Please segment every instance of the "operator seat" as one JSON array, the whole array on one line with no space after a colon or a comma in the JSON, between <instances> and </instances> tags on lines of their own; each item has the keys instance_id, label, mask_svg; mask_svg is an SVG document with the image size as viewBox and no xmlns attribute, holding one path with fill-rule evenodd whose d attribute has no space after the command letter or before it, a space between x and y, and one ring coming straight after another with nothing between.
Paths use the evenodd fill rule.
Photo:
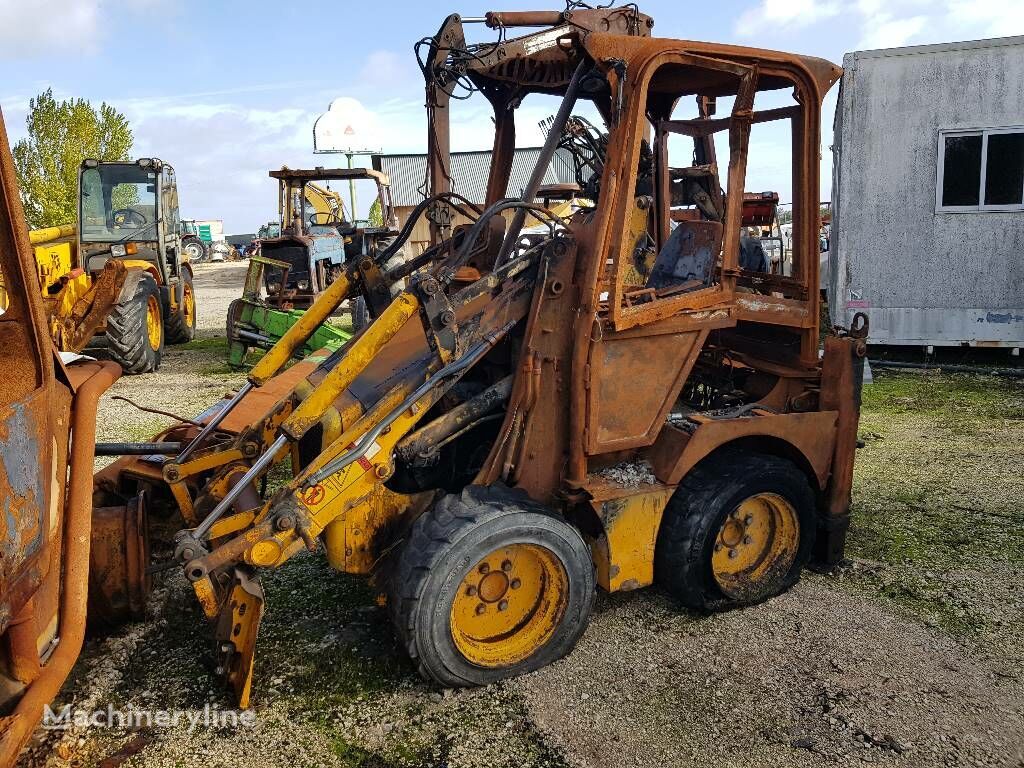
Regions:
<instances>
[{"instance_id":1,"label":"operator seat","mask_svg":"<svg viewBox=\"0 0 1024 768\"><path fill-rule=\"evenodd\" d=\"M658 254L646 284L647 288L660 289L678 286L684 292L696 290L710 284L714 266L721 251L723 235L723 226L721 222L700 220L685 220L678 223Z\"/></svg>"}]
</instances>

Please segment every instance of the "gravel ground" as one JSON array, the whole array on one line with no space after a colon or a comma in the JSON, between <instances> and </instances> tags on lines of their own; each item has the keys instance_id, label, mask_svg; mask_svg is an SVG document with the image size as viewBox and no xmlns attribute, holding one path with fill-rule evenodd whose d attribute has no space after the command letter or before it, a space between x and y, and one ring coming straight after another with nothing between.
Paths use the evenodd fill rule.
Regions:
<instances>
[{"instance_id":1,"label":"gravel ground","mask_svg":"<svg viewBox=\"0 0 1024 768\"><path fill-rule=\"evenodd\" d=\"M26 762L33 765L226 766L445 766L455 768L690 766L819 766L844 765L1024 767L1024 595L1019 576L1024 554L1024 517L1017 504L1024 493L1016 448L1024 441L1024 393L1019 384L954 376L876 373L877 382L866 391L850 543L851 562L832 575L809 574L786 595L753 608L706 617L681 610L656 589L599 598L592 624L571 656L532 675L482 689L455 691L428 686L415 675L366 583L334 572L317 556L303 556L264 579L269 601L257 656L254 726L76 729L60 733L41 732ZM59 701L87 711L110 705L122 709L228 710L232 704L210 677L210 642L190 589L178 572L171 572L152 596L149 620L89 643ZM169 351L160 374L122 379L111 393L190 416L206 407L243 380L226 370L221 336L227 303L239 293L245 265L225 264L197 268L200 331L196 342ZM169 420L140 412L107 396L100 439L146 438Z\"/></svg>"}]
</instances>

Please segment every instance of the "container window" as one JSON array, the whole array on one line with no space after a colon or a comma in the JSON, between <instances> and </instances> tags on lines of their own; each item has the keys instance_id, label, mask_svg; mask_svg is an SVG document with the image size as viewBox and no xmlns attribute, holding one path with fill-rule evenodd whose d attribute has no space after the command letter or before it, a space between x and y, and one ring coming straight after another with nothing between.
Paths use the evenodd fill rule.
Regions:
<instances>
[{"instance_id":1,"label":"container window","mask_svg":"<svg viewBox=\"0 0 1024 768\"><path fill-rule=\"evenodd\" d=\"M985 205L1021 205L1024 201L1024 132L995 134L988 136L986 171Z\"/></svg>"},{"instance_id":2,"label":"container window","mask_svg":"<svg viewBox=\"0 0 1024 768\"><path fill-rule=\"evenodd\" d=\"M967 131L940 132L937 204L937 210L941 212L1007 211L1024 210L1024 128L995 128Z\"/></svg>"},{"instance_id":3,"label":"container window","mask_svg":"<svg viewBox=\"0 0 1024 768\"><path fill-rule=\"evenodd\" d=\"M947 136L945 140L942 206L977 206L979 202L980 181L981 177L982 138L981 134L966 136Z\"/></svg>"}]
</instances>

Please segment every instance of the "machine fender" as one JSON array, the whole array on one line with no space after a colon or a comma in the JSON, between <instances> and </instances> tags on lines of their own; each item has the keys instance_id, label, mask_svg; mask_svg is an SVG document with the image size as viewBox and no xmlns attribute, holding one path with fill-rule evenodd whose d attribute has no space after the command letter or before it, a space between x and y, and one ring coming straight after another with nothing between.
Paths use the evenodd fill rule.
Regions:
<instances>
[{"instance_id":1,"label":"machine fender","mask_svg":"<svg viewBox=\"0 0 1024 768\"><path fill-rule=\"evenodd\" d=\"M189 262L183 262L180 267L180 277L176 282L173 289L174 293L173 298L172 305L176 308L180 306L183 300L183 291L186 278L190 281L194 279L194 272L193 268Z\"/></svg>"},{"instance_id":2,"label":"machine fender","mask_svg":"<svg viewBox=\"0 0 1024 768\"><path fill-rule=\"evenodd\" d=\"M152 275L159 285L163 284L155 267L147 262L136 260L124 260L124 264L127 270L126 275L119 294L115 303L120 303L130 299L135 293L137 287L146 274Z\"/></svg>"},{"instance_id":3,"label":"machine fender","mask_svg":"<svg viewBox=\"0 0 1024 768\"><path fill-rule=\"evenodd\" d=\"M718 449L741 440L762 440L768 453L775 453L774 447L780 448L786 456L800 457L799 463L809 467L819 490L825 487L831 470L837 412L832 410L802 413L769 414L717 419L702 418L688 429L667 425L662 429L657 440L650 450L649 458L658 480L669 485L676 485L702 460Z\"/></svg>"}]
</instances>

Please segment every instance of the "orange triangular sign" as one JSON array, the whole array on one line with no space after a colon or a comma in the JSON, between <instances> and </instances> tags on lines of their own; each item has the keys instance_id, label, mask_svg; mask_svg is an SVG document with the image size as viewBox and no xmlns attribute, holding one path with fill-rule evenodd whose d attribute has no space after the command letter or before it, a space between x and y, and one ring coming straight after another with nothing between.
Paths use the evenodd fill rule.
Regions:
<instances>
[{"instance_id":1,"label":"orange triangular sign","mask_svg":"<svg viewBox=\"0 0 1024 768\"><path fill-rule=\"evenodd\" d=\"M351 125L347 125L344 131L345 136L346 135L354 135L355 132Z\"/></svg>"}]
</instances>

